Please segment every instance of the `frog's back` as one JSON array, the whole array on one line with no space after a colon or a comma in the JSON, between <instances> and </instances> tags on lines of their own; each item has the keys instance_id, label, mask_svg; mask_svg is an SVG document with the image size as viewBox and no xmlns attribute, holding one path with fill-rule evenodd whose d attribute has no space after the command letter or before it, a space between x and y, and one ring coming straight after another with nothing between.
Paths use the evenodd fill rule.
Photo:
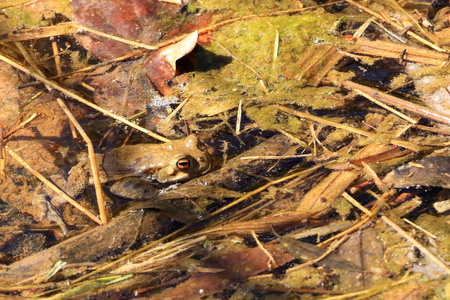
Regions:
<instances>
[{"instance_id":1,"label":"frog's back","mask_svg":"<svg viewBox=\"0 0 450 300\"><path fill-rule=\"evenodd\" d=\"M108 180L116 180L127 177L143 177L151 179L155 173L158 166L157 162L163 159L158 151L154 151L155 145L149 144L140 144L136 145L132 145L120 147L106 153L103 160L103 168L107 176Z\"/></svg>"}]
</instances>

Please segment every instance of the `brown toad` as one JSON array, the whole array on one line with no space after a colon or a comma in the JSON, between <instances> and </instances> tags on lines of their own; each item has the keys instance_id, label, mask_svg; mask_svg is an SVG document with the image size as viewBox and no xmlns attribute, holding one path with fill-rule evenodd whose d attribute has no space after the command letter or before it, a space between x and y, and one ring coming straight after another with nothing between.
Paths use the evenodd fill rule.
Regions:
<instances>
[{"instance_id":1,"label":"brown toad","mask_svg":"<svg viewBox=\"0 0 450 300\"><path fill-rule=\"evenodd\" d=\"M123 197L133 199L147 199L156 196L158 191L157 186L185 181L205 173L210 169L211 163L209 154L200 147L198 139L192 134L183 139L171 141L163 144L145 144L129 145L114 149L103 155L97 154L97 161L99 165L101 183L112 183L109 189L113 194ZM66 193L72 197L79 195L86 187L92 183L90 174L91 170L88 157L84 155L77 164L71 169L67 181L60 175L51 176L52 180L63 189ZM51 211L55 212L48 202L41 199L38 203L43 211L41 218L45 217L58 222L61 226L61 220L56 220L60 216L50 216ZM55 195L54 199L59 203L61 199Z\"/></svg>"}]
</instances>

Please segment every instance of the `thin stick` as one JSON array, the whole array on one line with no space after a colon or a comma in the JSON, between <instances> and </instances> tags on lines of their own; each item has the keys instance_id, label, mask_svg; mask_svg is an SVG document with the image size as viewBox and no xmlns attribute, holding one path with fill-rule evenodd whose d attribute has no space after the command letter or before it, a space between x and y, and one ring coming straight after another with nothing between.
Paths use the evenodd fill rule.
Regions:
<instances>
[{"instance_id":1,"label":"thin stick","mask_svg":"<svg viewBox=\"0 0 450 300\"><path fill-rule=\"evenodd\" d=\"M236 134L239 135L240 133L242 117L242 100L239 101L239 102L237 114L236 127Z\"/></svg>"},{"instance_id":2,"label":"thin stick","mask_svg":"<svg viewBox=\"0 0 450 300\"><path fill-rule=\"evenodd\" d=\"M341 245L346 241L348 240L348 236L344 236L343 238L338 241L337 241L330 246L322 255L316 258L302 264L296 266L287 270L286 269L286 273L290 273L305 267L308 266L312 265L322 260L332 253L333 252Z\"/></svg>"},{"instance_id":3,"label":"thin stick","mask_svg":"<svg viewBox=\"0 0 450 300\"><path fill-rule=\"evenodd\" d=\"M324 7L333 5L344 2L346 1L335 1L323 4L311 6L303 8L287 10L270 13L253 15L249 15L241 17L233 18L208 26L198 30L199 35L203 34L208 33L217 29L233 23L238 21L242 21L251 19L281 16L295 14L310 10L316 9L320 7ZM179 41L185 38L189 33L187 33L168 40L161 42L155 46L159 48Z\"/></svg>"},{"instance_id":4,"label":"thin stick","mask_svg":"<svg viewBox=\"0 0 450 300\"><path fill-rule=\"evenodd\" d=\"M35 113L32 115L26 120L22 122L18 125L16 126L11 130L3 137L5 140L15 133L16 132L22 128L37 117L39 114L37 113Z\"/></svg>"},{"instance_id":5,"label":"thin stick","mask_svg":"<svg viewBox=\"0 0 450 300\"><path fill-rule=\"evenodd\" d=\"M392 288L400 285L409 281L415 280L422 276L421 274L415 274L411 276L389 285L388 287L378 286L372 287L372 288L356 292L349 293L337 296L328 297L325 299L330 300L354 299L370 299L370 297L380 293L388 289L388 288ZM355 297L360 296L357 298Z\"/></svg>"},{"instance_id":6,"label":"thin stick","mask_svg":"<svg viewBox=\"0 0 450 300\"><path fill-rule=\"evenodd\" d=\"M382 216L381 219L395 231L404 238L415 247L419 249L423 254L427 256L438 266L448 274L446 275L450 275L450 268L426 248L422 245L406 232L402 229L396 224L388 218L386 216Z\"/></svg>"},{"instance_id":7,"label":"thin stick","mask_svg":"<svg viewBox=\"0 0 450 300\"><path fill-rule=\"evenodd\" d=\"M305 142L296 137L291 134L280 128L277 128L277 132L278 131L289 138L295 143L306 149L307 147L308 149L308 144Z\"/></svg>"},{"instance_id":8,"label":"thin stick","mask_svg":"<svg viewBox=\"0 0 450 300\"><path fill-rule=\"evenodd\" d=\"M443 114L424 106L417 105L405 100L389 95L378 90L373 89L369 87L355 83L351 81L346 81L341 85L346 89L353 90L357 89L366 93L370 95L380 101L386 104L394 106L414 113L418 115L440 123L450 125L450 116Z\"/></svg>"},{"instance_id":9,"label":"thin stick","mask_svg":"<svg viewBox=\"0 0 450 300\"><path fill-rule=\"evenodd\" d=\"M372 97L366 93L358 89L353 90L360 95L373 102L391 112L402 118L407 121L413 124L417 124L417 121L411 118L396 110Z\"/></svg>"},{"instance_id":10,"label":"thin stick","mask_svg":"<svg viewBox=\"0 0 450 300\"><path fill-rule=\"evenodd\" d=\"M437 236L426 230L420 226L405 218L402 219L407 223L423 232L434 239L438 238L437 237Z\"/></svg>"},{"instance_id":11,"label":"thin stick","mask_svg":"<svg viewBox=\"0 0 450 300\"><path fill-rule=\"evenodd\" d=\"M445 135L450 135L450 130L448 129L442 128L438 128L426 126L420 125L415 125L414 127L421 130L428 131Z\"/></svg>"},{"instance_id":12,"label":"thin stick","mask_svg":"<svg viewBox=\"0 0 450 300\"><path fill-rule=\"evenodd\" d=\"M0 179L5 178L6 174L5 170L6 168L5 155L5 151L3 139L3 130L0 126Z\"/></svg>"},{"instance_id":13,"label":"thin stick","mask_svg":"<svg viewBox=\"0 0 450 300\"><path fill-rule=\"evenodd\" d=\"M270 253L262 244L259 240L254 230L252 230L251 233L252 236L255 241L260 249L267 255L269 259L268 264L268 269L272 269L274 267L278 267L278 266L274 258Z\"/></svg>"},{"instance_id":14,"label":"thin stick","mask_svg":"<svg viewBox=\"0 0 450 300\"><path fill-rule=\"evenodd\" d=\"M276 28L275 31L276 33L274 42L273 59L273 63L275 62L278 56L279 46L279 32Z\"/></svg>"},{"instance_id":15,"label":"thin stick","mask_svg":"<svg viewBox=\"0 0 450 300\"><path fill-rule=\"evenodd\" d=\"M112 118L117 120L150 136L163 142L169 142L170 140L148 130L129 121L125 118L112 113L94 104L72 92L61 86L53 81L50 80L45 77L38 74L30 70L18 63L10 59L5 56L0 54L0 60L5 62L27 74L28 74L41 81L45 84L88 106Z\"/></svg>"},{"instance_id":16,"label":"thin stick","mask_svg":"<svg viewBox=\"0 0 450 300\"><path fill-rule=\"evenodd\" d=\"M54 37L51 37L52 43L52 48L55 65L56 70L57 72L58 78L61 78L61 77L63 73L61 67L61 61L60 59L58 47ZM77 139L77 136L75 128L72 122L69 119L69 125L73 139ZM62 80L61 79L58 81L62 82Z\"/></svg>"},{"instance_id":17,"label":"thin stick","mask_svg":"<svg viewBox=\"0 0 450 300\"><path fill-rule=\"evenodd\" d=\"M350 195L346 192L342 193L342 196L348 201L356 207L366 214L366 215L371 216L373 215L373 213L367 209L358 202Z\"/></svg>"},{"instance_id":18,"label":"thin stick","mask_svg":"<svg viewBox=\"0 0 450 300\"><path fill-rule=\"evenodd\" d=\"M100 225L102 225L102 221L101 221L92 213L70 197L61 190L51 182L35 170L18 155L11 149L7 146L5 146L6 151L14 158L25 168L56 193L63 198L68 202L84 213L94 221Z\"/></svg>"},{"instance_id":19,"label":"thin stick","mask_svg":"<svg viewBox=\"0 0 450 300\"><path fill-rule=\"evenodd\" d=\"M282 159L289 159L296 158L309 157L313 155L309 154L304 154L302 155L295 155L277 156L252 156L242 157L239 159L244 160L248 160L265 159L269 160L272 159L277 159L275 160Z\"/></svg>"},{"instance_id":20,"label":"thin stick","mask_svg":"<svg viewBox=\"0 0 450 300\"><path fill-rule=\"evenodd\" d=\"M364 226L366 224L371 221L371 218L366 218L353 226L350 228L340 233L325 241L318 244L317 246L322 247L327 244L335 240L347 235L356 231L360 228Z\"/></svg>"},{"instance_id":21,"label":"thin stick","mask_svg":"<svg viewBox=\"0 0 450 300\"><path fill-rule=\"evenodd\" d=\"M109 39L121 42L132 46L136 48L144 48L150 50L156 50L159 48L156 46L154 46L139 42L133 41L123 38L105 33L76 23L73 23L69 25L71 25L81 30L88 31L97 35L105 37Z\"/></svg>"},{"instance_id":22,"label":"thin stick","mask_svg":"<svg viewBox=\"0 0 450 300\"><path fill-rule=\"evenodd\" d=\"M402 26L396 23L390 18L387 19L382 17L383 16L379 14L362 5L359 4L351 0L348 0L347 2L374 16L380 20L388 22L389 24L399 30L402 30L403 28ZM438 51L442 52L446 52L445 50L424 39L418 35L411 31L406 32L410 37L414 38L424 44Z\"/></svg>"},{"instance_id":23,"label":"thin stick","mask_svg":"<svg viewBox=\"0 0 450 300\"><path fill-rule=\"evenodd\" d=\"M375 133L370 132L360 129L345 125L332 121L319 117L306 113L298 111L279 105L273 105L278 109L284 112L303 118L331 126L349 131L360 135L365 136L374 141L380 139L380 133ZM417 152L420 150L420 147L415 143L408 142L392 138L388 141L392 144L402 146Z\"/></svg>"},{"instance_id":24,"label":"thin stick","mask_svg":"<svg viewBox=\"0 0 450 300\"><path fill-rule=\"evenodd\" d=\"M219 209L208 215L205 219L209 219L214 216L215 216L232 207L259 193L274 185L293 178L300 176L305 173L309 173L314 170L321 168L324 165L317 165L313 167L284 177L273 181L268 183L267 184L256 189L248 193L242 197L232 202L227 205L222 207Z\"/></svg>"},{"instance_id":25,"label":"thin stick","mask_svg":"<svg viewBox=\"0 0 450 300\"><path fill-rule=\"evenodd\" d=\"M187 102L190 98L191 97L189 97L185 99L170 113L164 121L167 122L171 120L181 109Z\"/></svg>"},{"instance_id":26,"label":"thin stick","mask_svg":"<svg viewBox=\"0 0 450 300\"><path fill-rule=\"evenodd\" d=\"M107 218L102 190L101 183L100 184L98 165L96 160L96 156L93 145L89 137L65 104L62 99L58 98L56 100L67 116L73 124L83 138L87 145L90 162L91 166L91 170L93 178L96 195L99 213L100 213L100 218L103 224L107 224Z\"/></svg>"},{"instance_id":27,"label":"thin stick","mask_svg":"<svg viewBox=\"0 0 450 300\"><path fill-rule=\"evenodd\" d=\"M366 172L373 180L376 186L377 186L380 191L387 192L388 190L387 186L381 180L374 170L368 164L363 161L361 162Z\"/></svg>"},{"instance_id":28,"label":"thin stick","mask_svg":"<svg viewBox=\"0 0 450 300\"><path fill-rule=\"evenodd\" d=\"M148 50L142 49L131 53L129 53L120 57L119 57L93 65L89 66L69 72L62 74L61 78L62 77L66 77L69 76L73 74L81 73L91 71L104 66L108 65L125 60L141 55L146 51ZM59 76L52 76L51 79L55 79L60 77Z\"/></svg>"}]
</instances>

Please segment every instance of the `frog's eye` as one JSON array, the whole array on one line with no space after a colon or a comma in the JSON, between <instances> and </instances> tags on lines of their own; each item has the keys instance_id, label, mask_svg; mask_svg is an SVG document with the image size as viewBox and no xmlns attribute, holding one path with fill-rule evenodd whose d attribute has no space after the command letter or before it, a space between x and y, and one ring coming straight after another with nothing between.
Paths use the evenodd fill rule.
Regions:
<instances>
[{"instance_id":1,"label":"frog's eye","mask_svg":"<svg viewBox=\"0 0 450 300\"><path fill-rule=\"evenodd\" d=\"M176 163L176 167L180 170L185 170L189 168L190 166L190 160L187 158L180 158Z\"/></svg>"}]
</instances>

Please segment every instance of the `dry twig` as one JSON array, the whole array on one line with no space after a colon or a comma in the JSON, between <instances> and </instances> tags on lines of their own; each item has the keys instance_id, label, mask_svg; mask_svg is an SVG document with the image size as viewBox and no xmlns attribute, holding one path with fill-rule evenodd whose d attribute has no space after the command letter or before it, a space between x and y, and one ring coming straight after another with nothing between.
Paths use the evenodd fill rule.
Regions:
<instances>
[{"instance_id":1,"label":"dry twig","mask_svg":"<svg viewBox=\"0 0 450 300\"><path fill-rule=\"evenodd\" d=\"M6 151L14 158L25 168L56 193L78 209L84 213L94 221L100 225L102 225L102 221L101 221L93 214L88 210L82 206L62 191L56 186L35 170L18 155L11 149L7 146L5 146Z\"/></svg>"},{"instance_id":2,"label":"dry twig","mask_svg":"<svg viewBox=\"0 0 450 300\"><path fill-rule=\"evenodd\" d=\"M410 235L402 229L396 224L386 216L382 216L381 219L396 232L401 236L404 238L415 247L417 248L432 261L444 271L448 275L450 275L450 269L447 265L434 255L431 251L426 248L416 240Z\"/></svg>"},{"instance_id":3,"label":"dry twig","mask_svg":"<svg viewBox=\"0 0 450 300\"><path fill-rule=\"evenodd\" d=\"M378 90L349 81L346 81L341 85L345 88L349 90L353 90L357 89L386 104L391 105L395 107L409 111L418 115L443 124L450 125L450 116L439 113L430 108L418 105L396 97L389 95Z\"/></svg>"},{"instance_id":4,"label":"dry twig","mask_svg":"<svg viewBox=\"0 0 450 300\"><path fill-rule=\"evenodd\" d=\"M57 102L66 114L69 119L78 131L83 138L87 145L92 174L96 195L98 208L100 214L100 218L103 224L107 224L107 218L104 201L102 189L101 184L99 177L98 162L97 164L96 156L93 145L89 137L65 104L60 98L57 98Z\"/></svg>"},{"instance_id":5,"label":"dry twig","mask_svg":"<svg viewBox=\"0 0 450 300\"><path fill-rule=\"evenodd\" d=\"M35 72L28 69L27 68L3 55L0 55L0 60L1 60L18 69L23 72L32 76L41 81L45 84L86 105L100 112L129 126L149 135L150 136L163 142L168 142L170 140L146 129L129 121L125 118L112 113L94 104L72 92L61 86L53 81L46 78Z\"/></svg>"}]
</instances>

